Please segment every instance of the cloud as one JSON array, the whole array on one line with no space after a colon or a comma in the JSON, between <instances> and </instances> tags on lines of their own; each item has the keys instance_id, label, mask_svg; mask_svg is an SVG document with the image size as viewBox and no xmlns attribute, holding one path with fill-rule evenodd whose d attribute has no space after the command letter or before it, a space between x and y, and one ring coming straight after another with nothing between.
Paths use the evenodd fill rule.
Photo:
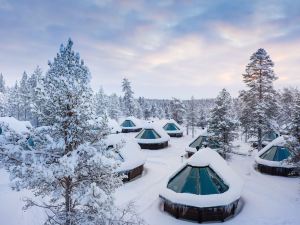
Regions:
<instances>
[{"instance_id":1,"label":"cloud","mask_svg":"<svg viewBox=\"0 0 300 225\"><path fill-rule=\"evenodd\" d=\"M125 76L131 79L136 95L158 98L168 98L172 96L183 98L188 98L193 95L198 98L205 97L214 97L221 88L226 87L235 97L244 86L242 82L242 75L252 53L261 47L265 48L275 63L275 71L280 78L274 84L279 88L290 85L300 86L299 73L300 69L299 60L300 15L298 11L300 3L292 0L264 1L217 0L211 1L179 1L175 0L157 1L146 1L112 0L98 1L94 0L84 1L77 0L69 1L54 1L22 0L12 1L0 0L0 53L1 71L10 85L19 78L24 70L30 73L39 64L46 72L48 59L52 60L59 48L59 45L71 37L74 42L74 47L81 55L90 69L93 77L92 86L96 89L102 86L110 93L115 92L120 93L120 87L121 79Z\"/></svg>"}]
</instances>

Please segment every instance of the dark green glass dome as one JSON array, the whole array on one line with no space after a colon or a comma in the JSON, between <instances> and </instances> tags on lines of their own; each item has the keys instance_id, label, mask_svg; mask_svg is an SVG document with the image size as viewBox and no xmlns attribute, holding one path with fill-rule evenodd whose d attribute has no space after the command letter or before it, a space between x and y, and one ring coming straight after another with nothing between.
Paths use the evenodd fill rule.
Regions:
<instances>
[{"instance_id":1,"label":"dark green glass dome","mask_svg":"<svg viewBox=\"0 0 300 225\"><path fill-rule=\"evenodd\" d=\"M163 130L170 131L174 131L181 130L173 123L167 123L163 128L165 129Z\"/></svg>"},{"instance_id":2,"label":"dark green glass dome","mask_svg":"<svg viewBox=\"0 0 300 225\"><path fill-rule=\"evenodd\" d=\"M199 145L199 148L202 148L204 144L207 144L208 147L212 149L216 149L221 147L220 146L218 142L213 140L207 136L200 136L190 144L189 147L193 148L197 148Z\"/></svg>"},{"instance_id":3,"label":"dark green glass dome","mask_svg":"<svg viewBox=\"0 0 300 225\"><path fill-rule=\"evenodd\" d=\"M291 154L288 148L281 146L273 146L259 157L265 160L274 161L281 161L287 159Z\"/></svg>"},{"instance_id":4,"label":"dark green glass dome","mask_svg":"<svg viewBox=\"0 0 300 225\"><path fill-rule=\"evenodd\" d=\"M187 165L168 182L167 188L172 190L178 193L189 193L197 195L201 195L220 194L226 192L229 188L224 182L209 166L203 167L195 167Z\"/></svg>"},{"instance_id":5,"label":"dark green glass dome","mask_svg":"<svg viewBox=\"0 0 300 225\"><path fill-rule=\"evenodd\" d=\"M136 137L136 138L143 139L158 139L162 137L153 129L143 129Z\"/></svg>"},{"instance_id":6,"label":"dark green glass dome","mask_svg":"<svg viewBox=\"0 0 300 225\"><path fill-rule=\"evenodd\" d=\"M120 125L123 127L135 127L136 125L130 120L126 120Z\"/></svg>"}]
</instances>

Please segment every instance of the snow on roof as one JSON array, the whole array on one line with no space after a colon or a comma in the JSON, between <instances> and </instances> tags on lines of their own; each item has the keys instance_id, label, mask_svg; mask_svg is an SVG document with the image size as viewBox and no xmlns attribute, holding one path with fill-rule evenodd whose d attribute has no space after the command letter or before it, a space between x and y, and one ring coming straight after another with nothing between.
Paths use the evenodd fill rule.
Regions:
<instances>
[{"instance_id":1,"label":"snow on roof","mask_svg":"<svg viewBox=\"0 0 300 225\"><path fill-rule=\"evenodd\" d=\"M0 117L0 127L2 122L3 123L7 125L8 127L16 132L21 134L22 133L28 133L29 131L28 127L29 128L33 127L29 121L20 121L13 117Z\"/></svg>"},{"instance_id":2,"label":"snow on roof","mask_svg":"<svg viewBox=\"0 0 300 225\"><path fill-rule=\"evenodd\" d=\"M239 176L229 167L227 163L218 153L213 150L209 148L205 148L200 150L196 153L178 170L171 176L169 180L173 178L178 172L188 165L195 167L204 167L208 166L223 180L225 184L229 186L229 189L223 193L218 194L202 195L198 195L187 193L177 193L172 190L167 188L167 183L164 188L160 193L160 196L174 203L191 206L200 207L225 206L229 204L240 198L243 186L243 182Z\"/></svg>"},{"instance_id":3,"label":"snow on roof","mask_svg":"<svg viewBox=\"0 0 300 225\"><path fill-rule=\"evenodd\" d=\"M124 127L124 128L129 130L132 129L136 129L143 128L144 123L145 123L144 121L137 118L133 116L128 116L130 117L126 117L124 120L120 120L122 121L120 126L122 127L122 123L126 120L129 120L133 122L135 126L133 127Z\"/></svg>"},{"instance_id":4,"label":"snow on roof","mask_svg":"<svg viewBox=\"0 0 300 225\"><path fill-rule=\"evenodd\" d=\"M120 126L116 120L109 118L108 119L108 126L111 130L111 133L118 133L122 132L122 130Z\"/></svg>"},{"instance_id":5,"label":"snow on roof","mask_svg":"<svg viewBox=\"0 0 300 225\"><path fill-rule=\"evenodd\" d=\"M167 134L165 130L156 124L154 123L149 123L144 125L144 129L140 131L140 132L136 137L137 142L143 144L152 144L165 142L170 140L170 136ZM152 129L156 132L157 132L160 137L161 138L151 139L145 139L137 138L137 137L140 133L144 132L145 129Z\"/></svg>"},{"instance_id":6,"label":"snow on roof","mask_svg":"<svg viewBox=\"0 0 300 225\"><path fill-rule=\"evenodd\" d=\"M269 166L272 167L280 167L291 168L295 166L293 165L288 163L284 161L273 161L260 158L260 156L266 152L271 148L274 146L279 146L284 147L286 144L286 138L288 138L288 136L281 136L275 139L258 152L255 158L256 163Z\"/></svg>"},{"instance_id":7,"label":"snow on roof","mask_svg":"<svg viewBox=\"0 0 300 225\"><path fill-rule=\"evenodd\" d=\"M105 143L108 145L106 146L113 145L115 148L117 144L118 144L122 146L119 150L119 152L121 156L124 160L121 162L120 167L116 170L121 171L127 171L135 168L139 166L144 164L146 159L144 154L141 150L140 146L136 142L135 140L127 138L124 134L120 133L121 134L114 134L108 135L106 141L105 139Z\"/></svg>"}]
</instances>

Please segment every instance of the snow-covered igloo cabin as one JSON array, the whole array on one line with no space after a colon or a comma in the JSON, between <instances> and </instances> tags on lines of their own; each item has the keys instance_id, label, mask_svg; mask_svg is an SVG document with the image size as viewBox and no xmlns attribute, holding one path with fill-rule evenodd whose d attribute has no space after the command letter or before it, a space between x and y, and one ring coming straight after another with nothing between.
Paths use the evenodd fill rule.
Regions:
<instances>
[{"instance_id":1,"label":"snow-covered igloo cabin","mask_svg":"<svg viewBox=\"0 0 300 225\"><path fill-rule=\"evenodd\" d=\"M5 138L5 134L8 129L13 131L19 135L20 135L20 138L26 138L29 146L34 146L34 142L33 141L30 137L29 134L30 133L29 129L33 127L29 121L20 121L13 117L0 117L0 135L4 135L1 138L1 139Z\"/></svg>"},{"instance_id":2,"label":"snow-covered igloo cabin","mask_svg":"<svg viewBox=\"0 0 300 225\"><path fill-rule=\"evenodd\" d=\"M122 174L127 175L127 178L123 179L124 182L129 181L141 175L142 175L144 168L145 160L146 160L145 156L141 150L140 146L133 140L125 139L125 137L121 134L111 134L109 135L108 135L105 141L107 148L115 151L117 155L117 158L120 162L120 166L117 170L118 173Z\"/></svg>"},{"instance_id":3,"label":"snow-covered igloo cabin","mask_svg":"<svg viewBox=\"0 0 300 225\"><path fill-rule=\"evenodd\" d=\"M240 201L243 184L242 180L234 172L227 164L225 160L215 151L209 148L205 148L200 150L191 157L177 172L172 175L159 195L163 205L163 209L175 217L199 222L212 221L223 221L237 214L241 207L241 201Z\"/></svg>"},{"instance_id":4,"label":"snow-covered igloo cabin","mask_svg":"<svg viewBox=\"0 0 300 225\"><path fill-rule=\"evenodd\" d=\"M220 149L220 144L216 141L212 139L210 134L208 133L206 129L205 129L201 131L199 136L198 136L187 146L185 150L186 150L188 157L190 157L200 149L206 146L217 151Z\"/></svg>"},{"instance_id":5,"label":"snow-covered igloo cabin","mask_svg":"<svg viewBox=\"0 0 300 225\"><path fill-rule=\"evenodd\" d=\"M135 138L136 139L138 144L140 145L142 149L149 149L153 150L160 149L167 147L170 139L170 137L161 127L156 125L153 123L151 124L145 124L145 126Z\"/></svg>"},{"instance_id":6,"label":"snow-covered igloo cabin","mask_svg":"<svg viewBox=\"0 0 300 225\"><path fill-rule=\"evenodd\" d=\"M274 131L268 131L264 133L262 137L262 147L264 147L274 140L278 137L280 136L280 134ZM252 146L255 148L259 147L258 146L258 142L257 138L251 138L247 141L252 142Z\"/></svg>"},{"instance_id":7,"label":"snow-covered igloo cabin","mask_svg":"<svg viewBox=\"0 0 300 225\"><path fill-rule=\"evenodd\" d=\"M132 116L125 118L121 124L120 126L121 126L123 134L124 133L133 132L137 132L141 131L143 126L141 125L143 124L142 121Z\"/></svg>"},{"instance_id":8,"label":"snow-covered igloo cabin","mask_svg":"<svg viewBox=\"0 0 300 225\"><path fill-rule=\"evenodd\" d=\"M114 134L115 133L117 134L122 132L122 128L121 127L116 120L109 118L108 119L108 126L110 130L110 132Z\"/></svg>"},{"instance_id":9,"label":"snow-covered igloo cabin","mask_svg":"<svg viewBox=\"0 0 300 225\"><path fill-rule=\"evenodd\" d=\"M175 120L171 119L169 120L167 120L163 121L163 128L167 133L170 137L182 137L183 135L184 130L183 129Z\"/></svg>"},{"instance_id":10,"label":"snow-covered igloo cabin","mask_svg":"<svg viewBox=\"0 0 300 225\"><path fill-rule=\"evenodd\" d=\"M295 166L291 164L286 162L286 158L287 160L292 154L292 153L288 147L285 138L287 138L287 136L280 136L274 140L266 146L260 151L259 150L258 154L255 159L257 169L261 172L273 175L284 176L298 175Z\"/></svg>"}]
</instances>

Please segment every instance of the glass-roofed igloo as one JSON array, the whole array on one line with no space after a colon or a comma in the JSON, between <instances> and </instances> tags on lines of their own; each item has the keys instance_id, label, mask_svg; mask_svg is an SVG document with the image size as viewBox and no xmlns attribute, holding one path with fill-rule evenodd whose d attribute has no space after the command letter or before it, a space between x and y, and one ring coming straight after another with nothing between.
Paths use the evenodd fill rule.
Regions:
<instances>
[{"instance_id":1,"label":"glass-roofed igloo","mask_svg":"<svg viewBox=\"0 0 300 225\"><path fill-rule=\"evenodd\" d=\"M198 137L193 140L186 149L186 151L189 158L191 156L200 149L207 146L208 147L212 149L216 150L220 149L220 145L217 141L213 140L206 130L203 130Z\"/></svg>"},{"instance_id":2,"label":"glass-roofed igloo","mask_svg":"<svg viewBox=\"0 0 300 225\"><path fill-rule=\"evenodd\" d=\"M134 138L136 139L138 144L140 145L142 149L152 149L150 150L160 149L164 148L168 146L168 142L170 139L169 135L162 129L157 126L155 126L150 124L140 131L140 133Z\"/></svg>"},{"instance_id":3,"label":"glass-roofed igloo","mask_svg":"<svg viewBox=\"0 0 300 225\"><path fill-rule=\"evenodd\" d=\"M291 164L286 163L285 160L287 160L291 155L292 157L292 153L290 150L287 146L285 140L286 136L280 136L274 140L262 149L258 154L255 159L257 166L257 168L260 172L270 174L272 175L285 176L297 175L296 168Z\"/></svg>"},{"instance_id":4,"label":"glass-roofed igloo","mask_svg":"<svg viewBox=\"0 0 300 225\"><path fill-rule=\"evenodd\" d=\"M126 176L123 180L124 182L129 181L138 177L142 175L144 168L145 158L146 160L145 156L141 150L140 146L135 142L127 139L126 138L123 134L109 134L105 140L105 144L106 144L108 149L114 150L116 154L116 158L119 162L120 163L118 168L116 172L120 173L118 174L126 175Z\"/></svg>"},{"instance_id":5,"label":"glass-roofed igloo","mask_svg":"<svg viewBox=\"0 0 300 225\"><path fill-rule=\"evenodd\" d=\"M181 126L174 120L172 119L173 120L169 120L165 122L163 128L167 133L170 137L182 137L183 135L183 130Z\"/></svg>"},{"instance_id":6,"label":"glass-roofed igloo","mask_svg":"<svg viewBox=\"0 0 300 225\"><path fill-rule=\"evenodd\" d=\"M120 124L123 133L134 132L138 132L142 130L142 122L138 119L134 117L127 117L121 124L121 126Z\"/></svg>"},{"instance_id":7,"label":"glass-roofed igloo","mask_svg":"<svg viewBox=\"0 0 300 225\"><path fill-rule=\"evenodd\" d=\"M164 211L168 212L177 218L181 218L200 222L209 221L223 221L235 215L240 208L240 200L242 187L243 185L241 180L231 169L220 155L210 148L206 148L200 150L191 157L186 164L182 167L170 178L165 187L160 194L164 207Z\"/></svg>"}]
</instances>

